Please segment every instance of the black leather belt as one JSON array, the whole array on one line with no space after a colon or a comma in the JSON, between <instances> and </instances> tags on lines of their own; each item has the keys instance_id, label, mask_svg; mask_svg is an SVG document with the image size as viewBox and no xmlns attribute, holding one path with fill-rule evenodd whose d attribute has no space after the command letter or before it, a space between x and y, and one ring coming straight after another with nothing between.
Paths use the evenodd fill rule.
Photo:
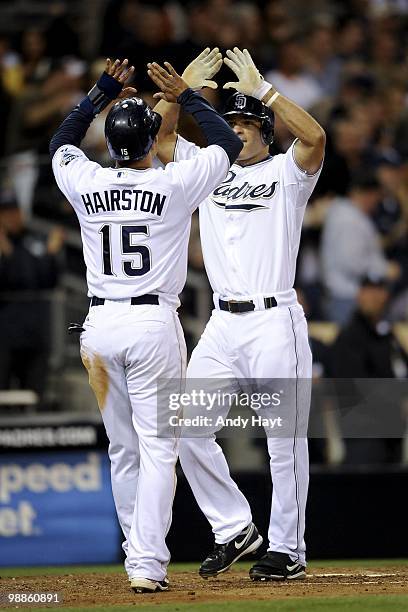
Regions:
<instances>
[{"instance_id":1,"label":"black leather belt","mask_svg":"<svg viewBox=\"0 0 408 612\"><path fill-rule=\"evenodd\" d=\"M146 304L155 305L159 305L159 299L157 295L148 294L144 295L135 297L131 297L131 305L142 305ZM106 299L100 298L94 296L91 300L91 306L97 306L104 305Z\"/></svg>"},{"instance_id":2,"label":"black leather belt","mask_svg":"<svg viewBox=\"0 0 408 612\"><path fill-rule=\"evenodd\" d=\"M219 306L220 310L227 311L233 313L241 313L253 311L255 310L255 305L252 300L244 301L240 301L232 300L226 301L219 299ZM277 306L277 300L273 297L264 297L264 303L265 309L269 309Z\"/></svg>"}]
</instances>

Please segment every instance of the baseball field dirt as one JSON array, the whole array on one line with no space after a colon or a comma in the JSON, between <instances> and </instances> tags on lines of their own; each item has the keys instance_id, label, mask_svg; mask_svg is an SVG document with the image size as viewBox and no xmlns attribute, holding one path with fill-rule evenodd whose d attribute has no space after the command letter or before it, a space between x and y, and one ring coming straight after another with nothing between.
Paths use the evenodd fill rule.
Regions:
<instances>
[{"instance_id":1,"label":"baseball field dirt","mask_svg":"<svg viewBox=\"0 0 408 612\"><path fill-rule=\"evenodd\" d=\"M151 609L159 612L215 610L292 610L297 612L311 609L356 610L408 610L408 563L399 561L377 564L373 561L369 563L319 564L311 564L306 580L295 582L255 583L248 578L248 564L241 564L215 579L202 580L196 573L196 566L173 566L170 572L171 589L163 593L137 595L132 592L120 566L112 567L107 572L102 568L60 568L27 570L24 576L24 569L0 571L1 607L10 609L37 609L44 606L15 602L12 608L5 598L7 593L58 593L62 595L62 604L52 609L85 609L103 610L114 607L117 612L142 607L145 612Z\"/></svg>"}]
</instances>

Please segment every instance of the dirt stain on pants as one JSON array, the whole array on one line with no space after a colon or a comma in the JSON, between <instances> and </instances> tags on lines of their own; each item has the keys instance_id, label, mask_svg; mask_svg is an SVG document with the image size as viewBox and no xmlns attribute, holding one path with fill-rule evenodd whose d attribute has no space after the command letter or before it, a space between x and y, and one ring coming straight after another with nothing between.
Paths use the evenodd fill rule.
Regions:
<instances>
[{"instance_id":1,"label":"dirt stain on pants","mask_svg":"<svg viewBox=\"0 0 408 612\"><path fill-rule=\"evenodd\" d=\"M106 367L102 358L98 355L93 356L92 358L81 352L81 358L84 365L88 372L90 386L94 392L97 400L100 411L103 411L105 405L109 387L109 376Z\"/></svg>"}]
</instances>

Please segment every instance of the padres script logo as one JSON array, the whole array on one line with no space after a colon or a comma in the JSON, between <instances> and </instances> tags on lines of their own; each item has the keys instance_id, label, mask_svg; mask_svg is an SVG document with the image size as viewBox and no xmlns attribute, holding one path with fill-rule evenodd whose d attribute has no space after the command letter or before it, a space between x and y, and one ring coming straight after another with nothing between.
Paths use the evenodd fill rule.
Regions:
<instances>
[{"instance_id":1,"label":"padres script logo","mask_svg":"<svg viewBox=\"0 0 408 612\"><path fill-rule=\"evenodd\" d=\"M245 181L241 186L233 187L230 186L236 175L231 169L227 177L220 186L213 191L211 198L215 205L230 210L250 211L269 208L267 206L251 202L251 200L270 199L275 193L277 182L273 182L271 185L262 184L254 186ZM235 202L239 199L239 203Z\"/></svg>"}]
</instances>

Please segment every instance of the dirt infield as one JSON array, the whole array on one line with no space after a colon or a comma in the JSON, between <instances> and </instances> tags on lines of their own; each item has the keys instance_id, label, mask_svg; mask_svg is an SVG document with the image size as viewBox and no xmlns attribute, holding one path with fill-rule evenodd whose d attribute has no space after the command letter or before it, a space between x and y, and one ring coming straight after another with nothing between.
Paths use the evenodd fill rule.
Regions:
<instances>
[{"instance_id":1,"label":"dirt infield","mask_svg":"<svg viewBox=\"0 0 408 612\"><path fill-rule=\"evenodd\" d=\"M63 597L63 606L82 607L97 605L133 604L137 602L161 604L166 603L217 602L243 600L260 600L283 599L290 597L321 597L347 595L392 594L397 595L408 594L408 566L388 566L369 569L313 567L305 580L294 582L254 583L249 578L247 572L240 570L233 570L215 579L202 580L195 572L175 572L170 574L171 589L166 593L135 595L130 588L123 573L110 573L64 574L61 569L61 575L6 578L0 579L0 590L2 594L9 592L29 593L40 592L60 592Z\"/></svg>"}]
</instances>

